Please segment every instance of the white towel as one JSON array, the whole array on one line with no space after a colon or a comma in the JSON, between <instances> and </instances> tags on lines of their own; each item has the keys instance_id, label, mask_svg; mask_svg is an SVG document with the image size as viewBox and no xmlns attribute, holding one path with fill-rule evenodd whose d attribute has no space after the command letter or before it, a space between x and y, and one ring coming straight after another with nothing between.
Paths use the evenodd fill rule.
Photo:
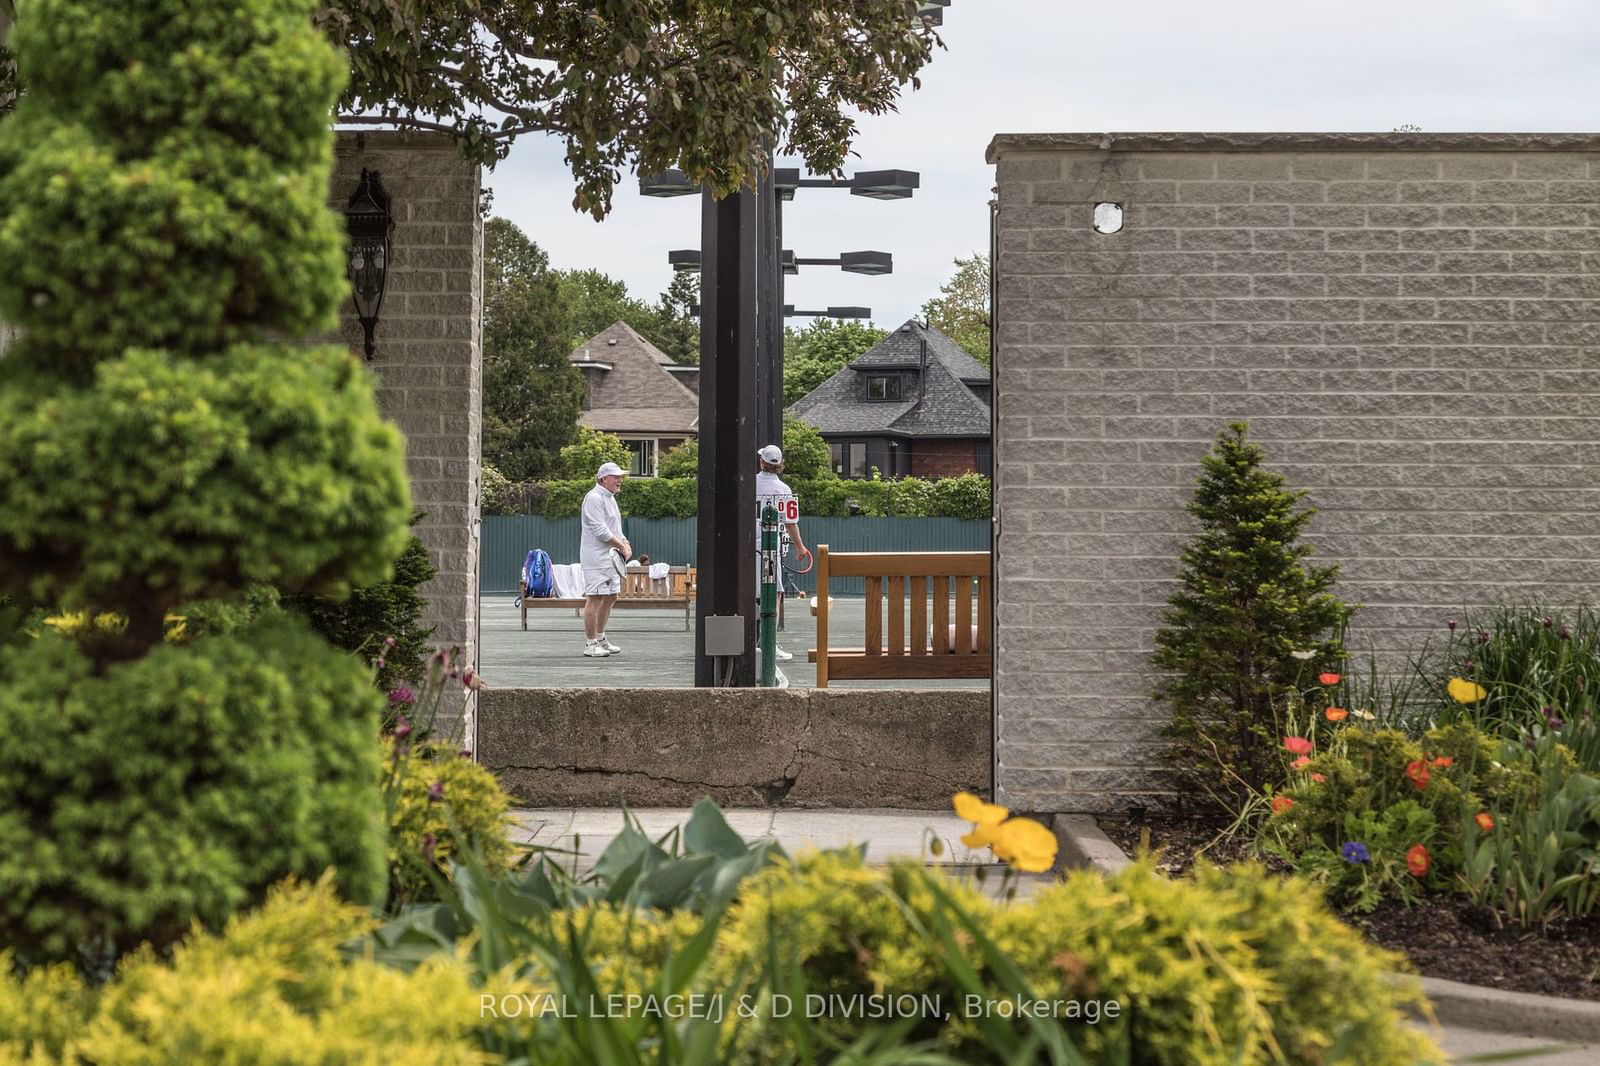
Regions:
<instances>
[{"instance_id":1,"label":"white towel","mask_svg":"<svg viewBox=\"0 0 1600 1066\"><path fill-rule=\"evenodd\" d=\"M584 598L584 585L581 564L558 564L551 566L552 576L556 596L562 598Z\"/></svg>"},{"instance_id":2,"label":"white towel","mask_svg":"<svg viewBox=\"0 0 1600 1066\"><path fill-rule=\"evenodd\" d=\"M668 577L670 570L670 565L665 563L652 563L649 567L649 576L651 580L659 580Z\"/></svg>"}]
</instances>

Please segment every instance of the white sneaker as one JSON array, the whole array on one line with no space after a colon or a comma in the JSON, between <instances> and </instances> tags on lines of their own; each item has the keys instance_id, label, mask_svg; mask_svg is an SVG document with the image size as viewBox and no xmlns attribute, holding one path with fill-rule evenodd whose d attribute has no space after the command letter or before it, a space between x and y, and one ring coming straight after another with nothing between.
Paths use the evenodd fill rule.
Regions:
<instances>
[{"instance_id":1,"label":"white sneaker","mask_svg":"<svg viewBox=\"0 0 1600 1066\"><path fill-rule=\"evenodd\" d=\"M789 680L782 670L775 668L775 686L778 688L788 688L790 684Z\"/></svg>"},{"instance_id":2,"label":"white sneaker","mask_svg":"<svg viewBox=\"0 0 1600 1066\"><path fill-rule=\"evenodd\" d=\"M597 642L608 654L613 655L620 654L623 649L613 644L603 634L597 638Z\"/></svg>"},{"instance_id":3,"label":"white sneaker","mask_svg":"<svg viewBox=\"0 0 1600 1066\"><path fill-rule=\"evenodd\" d=\"M583 653L585 657L607 657L611 654L604 645L594 641L588 641Z\"/></svg>"},{"instance_id":4,"label":"white sneaker","mask_svg":"<svg viewBox=\"0 0 1600 1066\"><path fill-rule=\"evenodd\" d=\"M775 646L775 660L779 662L790 661L794 658L793 654L779 647Z\"/></svg>"}]
</instances>

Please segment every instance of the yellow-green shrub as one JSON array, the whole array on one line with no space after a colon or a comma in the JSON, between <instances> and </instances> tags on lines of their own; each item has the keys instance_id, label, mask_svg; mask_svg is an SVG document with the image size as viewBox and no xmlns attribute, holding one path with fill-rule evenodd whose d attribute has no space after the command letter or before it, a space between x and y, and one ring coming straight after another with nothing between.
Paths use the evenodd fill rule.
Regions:
<instances>
[{"instance_id":1,"label":"yellow-green shrub","mask_svg":"<svg viewBox=\"0 0 1600 1066\"><path fill-rule=\"evenodd\" d=\"M34 968L21 978L12 977L13 959L10 952L0 952L0 1066L49 1066L60 1061L70 1040L77 1035L94 1012L95 996L84 984L73 967L65 962Z\"/></svg>"},{"instance_id":2,"label":"yellow-green shrub","mask_svg":"<svg viewBox=\"0 0 1600 1066\"><path fill-rule=\"evenodd\" d=\"M1322 1062L1329 1048L1347 1032L1358 1034L1347 1061L1382 1066L1429 1061L1435 1049L1404 1025L1399 1007L1415 990L1394 990L1384 975L1399 959L1370 947L1329 913L1313 888L1272 877L1257 867L1202 871L1196 881L1169 881L1142 864L1112 879L1084 872L1043 891L1033 901L1001 907L962 885L944 882L945 891L1018 967L1035 999L1119 1004L1119 1019L1061 1020L1075 1044L1093 1058L1127 1040L1133 1061L1187 1066L1277 1062ZM827 853L751 877L720 936L711 969L719 989L747 967L758 970L770 956L802 964L808 992L852 997L876 993L938 996L949 1016L923 1020L910 1038L935 1038L966 1061L992 1061L985 1038L966 1010L965 992L949 971L946 941L934 934L933 909L941 905L919 866L884 872L863 867L858 858ZM772 1058L775 1036L747 1024L731 1054L742 1062ZM964 957L977 968L998 1001L1006 988L970 939L958 936ZM851 1037L864 1023L835 1016L816 1020L839 1037Z\"/></svg>"},{"instance_id":3,"label":"yellow-green shrub","mask_svg":"<svg viewBox=\"0 0 1600 1066\"><path fill-rule=\"evenodd\" d=\"M475 987L459 959L441 952L409 974L360 959L345 960L340 946L373 926L369 910L340 901L329 878L313 885L288 882L273 889L263 907L234 917L220 936L199 932L176 948L169 963L145 949L127 957L114 980L94 993L66 966L34 971L20 980L0 971L0 1062L78 1066L168 1066L174 1063L293 1063L314 1061L321 1066L396 1064L477 1066L494 1060L479 1048L480 992L509 989Z\"/></svg>"},{"instance_id":4,"label":"yellow-green shrub","mask_svg":"<svg viewBox=\"0 0 1600 1066\"><path fill-rule=\"evenodd\" d=\"M446 861L466 850L474 850L491 875L509 870L513 849L507 835L508 797L490 771L462 755L450 744L430 743L414 747L386 762L390 808L389 853L391 902L402 903L433 899L435 894L427 872L432 864L441 869ZM437 783L441 798L429 795Z\"/></svg>"}]
</instances>

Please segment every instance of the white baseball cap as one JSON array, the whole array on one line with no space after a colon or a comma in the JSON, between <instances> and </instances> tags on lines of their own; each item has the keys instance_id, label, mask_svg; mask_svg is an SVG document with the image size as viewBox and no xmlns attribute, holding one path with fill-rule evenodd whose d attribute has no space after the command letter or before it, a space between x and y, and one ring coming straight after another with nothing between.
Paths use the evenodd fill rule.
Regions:
<instances>
[{"instance_id":1,"label":"white baseball cap","mask_svg":"<svg viewBox=\"0 0 1600 1066\"><path fill-rule=\"evenodd\" d=\"M781 448L774 444L769 444L758 451L759 458L768 463L774 464L781 463L783 459Z\"/></svg>"},{"instance_id":2,"label":"white baseball cap","mask_svg":"<svg viewBox=\"0 0 1600 1066\"><path fill-rule=\"evenodd\" d=\"M625 472L618 464L611 462L606 462L601 465L597 472L596 477L597 481L608 476L625 476Z\"/></svg>"}]
</instances>

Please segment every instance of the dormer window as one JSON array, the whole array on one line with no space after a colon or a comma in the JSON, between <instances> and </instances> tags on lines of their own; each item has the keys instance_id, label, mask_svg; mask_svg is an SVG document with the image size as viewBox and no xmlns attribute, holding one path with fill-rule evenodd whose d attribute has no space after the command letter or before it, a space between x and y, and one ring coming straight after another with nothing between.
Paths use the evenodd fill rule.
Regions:
<instances>
[{"instance_id":1,"label":"dormer window","mask_svg":"<svg viewBox=\"0 0 1600 1066\"><path fill-rule=\"evenodd\" d=\"M897 375L869 375L867 379L867 400L872 401L890 401L899 400L901 395L901 377Z\"/></svg>"}]
</instances>

